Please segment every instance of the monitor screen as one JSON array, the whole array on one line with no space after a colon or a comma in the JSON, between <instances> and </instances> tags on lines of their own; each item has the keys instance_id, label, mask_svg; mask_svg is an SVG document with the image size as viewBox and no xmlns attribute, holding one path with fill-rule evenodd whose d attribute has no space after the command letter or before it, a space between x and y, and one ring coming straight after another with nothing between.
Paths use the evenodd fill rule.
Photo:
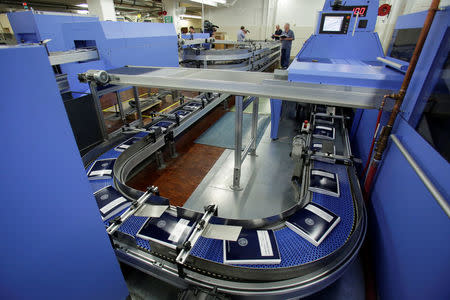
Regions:
<instances>
[{"instance_id":1,"label":"monitor screen","mask_svg":"<svg viewBox=\"0 0 450 300\"><path fill-rule=\"evenodd\" d=\"M342 28L342 25L344 20L344 16L325 16L325 18L323 24L322 31L327 32L340 32Z\"/></svg>"}]
</instances>

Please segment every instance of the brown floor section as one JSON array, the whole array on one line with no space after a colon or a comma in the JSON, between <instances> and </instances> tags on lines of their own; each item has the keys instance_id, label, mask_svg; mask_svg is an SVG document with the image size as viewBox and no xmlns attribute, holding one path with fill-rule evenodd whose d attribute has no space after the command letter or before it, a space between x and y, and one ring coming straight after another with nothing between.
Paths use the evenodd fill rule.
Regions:
<instances>
[{"instance_id":1,"label":"brown floor section","mask_svg":"<svg viewBox=\"0 0 450 300\"><path fill-rule=\"evenodd\" d=\"M162 197L169 198L171 205L182 206L201 182L225 149L222 148L193 143L197 138L228 111L220 105L199 121L180 137L176 140L176 146L178 157L174 159L170 158L167 148L164 153L166 168L158 170L155 163L150 164L142 171L126 183L136 189L142 190L151 185L158 186ZM230 108L234 101L229 100Z\"/></svg>"}]
</instances>

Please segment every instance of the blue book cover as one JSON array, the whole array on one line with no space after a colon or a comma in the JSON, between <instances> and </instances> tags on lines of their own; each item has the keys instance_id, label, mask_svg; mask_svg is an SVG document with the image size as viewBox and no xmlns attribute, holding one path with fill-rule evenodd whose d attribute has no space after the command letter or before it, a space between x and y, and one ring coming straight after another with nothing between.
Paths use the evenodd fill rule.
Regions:
<instances>
[{"instance_id":1,"label":"blue book cover","mask_svg":"<svg viewBox=\"0 0 450 300\"><path fill-rule=\"evenodd\" d=\"M179 116L181 120L182 119L184 118L191 113L190 111L182 110L178 110L174 112L176 113L175 114Z\"/></svg>"},{"instance_id":2,"label":"blue book cover","mask_svg":"<svg viewBox=\"0 0 450 300\"><path fill-rule=\"evenodd\" d=\"M115 151L122 152L129 148L131 146L135 143L142 139L139 137L133 137L129 139L115 148L114 149Z\"/></svg>"},{"instance_id":3,"label":"blue book cover","mask_svg":"<svg viewBox=\"0 0 450 300\"><path fill-rule=\"evenodd\" d=\"M130 206L131 202L124 197L115 189L111 186L108 186L95 192L94 195L102 217L103 222L104 221L114 216L123 210Z\"/></svg>"},{"instance_id":4,"label":"blue book cover","mask_svg":"<svg viewBox=\"0 0 450 300\"><path fill-rule=\"evenodd\" d=\"M223 248L224 258L223 260L225 264L281 264L281 258L274 232L271 230L250 230L242 229L237 241L223 241Z\"/></svg>"},{"instance_id":5,"label":"blue book cover","mask_svg":"<svg viewBox=\"0 0 450 300\"><path fill-rule=\"evenodd\" d=\"M327 111L327 107L324 105L316 105L315 108L315 113L326 113Z\"/></svg>"},{"instance_id":6,"label":"blue book cover","mask_svg":"<svg viewBox=\"0 0 450 300\"><path fill-rule=\"evenodd\" d=\"M336 197L340 197L339 180L337 174L318 169L311 169L310 178L309 191L324 194Z\"/></svg>"},{"instance_id":7,"label":"blue book cover","mask_svg":"<svg viewBox=\"0 0 450 300\"><path fill-rule=\"evenodd\" d=\"M183 109L194 111L200 109L202 106L202 104L196 102L192 102L188 104L184 106L183 105Z\"/></svg>"},{"instance_id":8,"label":"blue book cover","mask_svg":"<svg viewBox=\"0 0 450 300\"><path fill-rule=\"evenodd\" d=\"M113 170L114 164L116 159L114 158L112 159L101 159L94 162L94 163L89 170L87 174L89 180L111 179L113 176Z\"/></svg>"},{"instance_id":9,"label":"blue book cover","mask_svg":"<svg viewBox=\"0 0 450 300\"><path fill-rule=\"evenodd\" d=\"M323 207L314 203L310 203L287 219L286 226L316 246L320 245L322 242L336 226L340 221L340 217Z\"/></svg>"},{"instance_id":10,"label":"blue book cover","mask_svg":"<svg viewBox=\"0 0 450 300\"><path fill-rule=\"evenodd\" d=\"M162 132L168 131L167 130L167 129L175 124L174 122L170 121L160 121L151 127L151 129L161 128Z\"/></svg>"},{"instance_id":11,"label":"blue book cover","mask_svg":"<svg viewBox=\"0 0 450 300\"><path fill-rule=\"evenodd\" d=\"M187 240L193 228L194 223L193 221L177 217L175 212L166 211L158 218L149 218L137 233L137 237L164 245L174 249L179 245L183 243Z\"/></svg>"},{"instance_id":12,"label":"blue book cover","mask_svg":"<svg viewBox=\"0 0 450 300\"><path fill-rule=\"evenodd\" d=\"M314 127L313 133L313 137L318 138L332 140L336 139L335 138L335 128L326 126L318 125Z\"/></svg>"}]
</instances>

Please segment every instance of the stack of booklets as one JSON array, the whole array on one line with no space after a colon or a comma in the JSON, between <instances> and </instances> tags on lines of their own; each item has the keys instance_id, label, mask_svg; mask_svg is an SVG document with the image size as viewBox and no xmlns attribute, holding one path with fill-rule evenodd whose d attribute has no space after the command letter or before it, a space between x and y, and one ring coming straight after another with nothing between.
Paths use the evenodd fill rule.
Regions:
<instances>
[{"instance_id":1,"label":"stack of booklets","mask_svg":"<svg viewBox=\"0 0 450 300\"><path fill-rule=\"evenodd\" d=\"M150 218L146 221L137 234L137 237L157 243L164 245L173 249L186 241L193 229L194 222L193 221L177 217L175 212L170 211L166 211L158 218Z\"/></svg>"},{"instance_id":2,"label":"stack of booklets","mask_svg":"<svg viewBox=\"0 0 450 300\"><path fill-rule=\"evenodd\" d=\"M137 137L133 137L129 139L115 148L116 151L121 152L125 151L127 149L135 143L139 141L142 138Z\"/></svg>"},{"instance_id":3,"label":"stack of booklets","mask_svg":"<svg viewBox=\"0 0 450 300\"><path fill-rule=\"evenodd\" d=\"M318 125L314 127L313 133L313 137L323 139L334 140L335 138L335 128L326 126Z\"/></svg>"},{"instance_id":4,"label":"stack of booklets","mask_svg":"<svg viewBox=\"0 0 450 300\"><path fill-rule=\"evenodd\" d=\"M250 230L242 229L237 241L223 241L223 248L224 258L223 260L225 264L281 264L281 258L274 232L271 230Z\"/></svg>"},{"instance_id":5,"label":"stack of booklets","mask_svg":"<svg viewBox=\"0 0 450 300\"><path fill-rule=\"evenodd\" d=\"M88 179L92 180L111 179L112 177L114 164L116 159L112 159L103 159L95 161L87 173Z\"/></svg>"},{"instance_id":6,"label":"stack of booklets","mask_svg":"<svg viewBox=\"0 0 450 300\"><path fill-rule=\"evenodd\" d=\"M316 153L320 153L322 155L314 155L314 159L320 161L322 161L328 163L335 163L336 159L335 158L336 151L334 143L331 141L323 141L319 142L314 142L311 147L314 152Z\"/></svg>"},{"instance_id":7,"label":"stack of booklets","mask_svg":"<svg viewBox=\"0 0 450 300\"><path fill-rule=\"evenodd\" d=\"M130 206L131 202L124 197L115 189L111 186L108 186L94 193L95 198L101 214L103 221L109 219Z\"/></svg>"},{"instance_id":8,"label":"stack of booklets","mask_svg":"<svg viewBox=\"0 0 450 300\"><path fill-rule=\"evenodd\" d=\"M340 217L323 207L314 203L310 203L302 209L298 211L286 220L286 226L296 233L304 238L314 245L319 246L322 242L336 226L340 221Z\"/></svg>"},{"instance_id":9,"label":"stack of booklets","mask_svg":"<svg viewBox=\"0 0 450 300\"><path fill-rule=\"evenodd\" d=\"M311 172L309 189L310 191L336 197L340 197L339 180L337 174L318 169L312 169Z\"/></svg>"}]
</instances>

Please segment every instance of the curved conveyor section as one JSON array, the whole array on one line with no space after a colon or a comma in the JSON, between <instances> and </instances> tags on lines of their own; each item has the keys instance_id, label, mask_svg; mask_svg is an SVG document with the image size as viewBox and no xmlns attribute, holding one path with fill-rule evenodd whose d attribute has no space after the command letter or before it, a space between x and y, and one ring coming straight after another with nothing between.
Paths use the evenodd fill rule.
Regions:
<instances>
[{"instance_id":1,"label":"curved conveyor section","mask_svg":"<svg viewBox=\"0 0 450 300\"><path fill-rule=\"evenodd\" d=\"M269 228L274 230L281 256L281 265L223 265L223 245L221 240L211 239L201 237L197 242L184 266L185 272L183 280L189 283L211 288L216 287L217 291L246 296L290 295L294 296L307 295L321 289L336 280L359 251L366 231L366 214L359 185L355 173L354 167L343 164L330 164L312 160L311 167L337 173L339 177L340 197L338 198L316 193L307 193L308 200L326 208L341 217L341 221L325 240L317 247L295 233L284 225L284 220L302 207L294 206L278 215L256 220L241 220L213 217L210 222L217 224L240 225L247 229ZM114 179L96 180L91 182L94 191L110 185L115 186L125 197L135 200L144 192L135 190L127 186L126 182L130 175L144 163L158 150L164 146L167 135L154 136L145 131L130 135L124 135L120 140L115 141L115 145L95 159L116 159L114 167ZM174 261L176 254L173 250L162 245L155 247L145 240L136 237L137 233L148 218L133 216L123 223L113 238L119 259L150 273L154 273L155 262L160 262L158 270L168 278L177 276L177 267ZM123 152L117 151L115 147L131 137L135 137L141 139ZM170 207L185 218L198 218L201 214L178 207ZM158 203L165 202L163 198L152 196L151 201ZM149 126L155 125L156 121Z\"/></svg>"}]
</instances>

